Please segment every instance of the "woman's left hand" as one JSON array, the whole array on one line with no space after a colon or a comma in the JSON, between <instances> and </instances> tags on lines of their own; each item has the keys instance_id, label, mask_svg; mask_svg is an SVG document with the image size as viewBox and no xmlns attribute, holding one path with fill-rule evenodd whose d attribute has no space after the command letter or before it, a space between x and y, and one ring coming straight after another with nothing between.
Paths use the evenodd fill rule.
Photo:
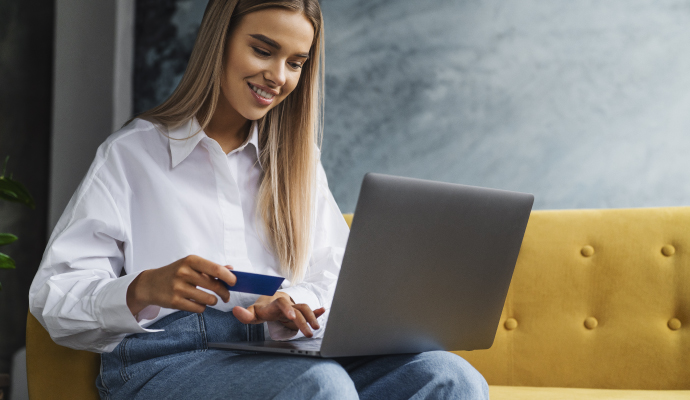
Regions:
<instances>
[{"instance_id":1,"label":"woman's left hand","mask_svg":"<svg viewBox=\"0 0 690 400\"><path fill-rule=\"evenodd\" d=\"M254 304L246 309L239 306L233 307L233 315L241 322L245 324L258 324L267 321L278 321L288 328L294 330L300 330L307 337L312 337L313 335L311 328L316 329L320 328L317 318L325 312L325 308L320 308L312 311L307 304L294 304L290 296L283 292L277 292L272 296L260 296Z\"/></svg>"}]
</instances>

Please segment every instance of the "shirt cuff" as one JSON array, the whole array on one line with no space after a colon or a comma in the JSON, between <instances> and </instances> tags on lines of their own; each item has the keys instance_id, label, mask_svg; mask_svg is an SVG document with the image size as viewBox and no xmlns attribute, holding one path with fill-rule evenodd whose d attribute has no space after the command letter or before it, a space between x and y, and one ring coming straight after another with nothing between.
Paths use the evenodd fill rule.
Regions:
<instances>
[{"instance_id":1,"label":"shirt cuff","mask_svg":"<svg viewBox=\"0 0 690 400\"><path fill-rule=\"evenodd\" d=\"M321 307L319 300L313 292L304 287L298 286L294 286L283 289L278 290L287 294L294 300L295 304L307 304L313 311Z\"/></svg>"},{"instance_id":2,"label":"shirt cuff","mask_svg":"<svg viewBox=\"0 0 690 400\"><path fill-rule=\"evenodd\" d=\"M97 295L95 303L99 322L104 330L115 333L129 333L158 332L164 330L156 329L149 329L143 328L140 324L149 321L157 316L160 310L159 306L157 310L144 308L145 315L141 315L140 323L132 314L127 304L126 299L128 287L141 271L133 274L118 278L110 282L101 289Z\"/></svg>"}]
</instances>

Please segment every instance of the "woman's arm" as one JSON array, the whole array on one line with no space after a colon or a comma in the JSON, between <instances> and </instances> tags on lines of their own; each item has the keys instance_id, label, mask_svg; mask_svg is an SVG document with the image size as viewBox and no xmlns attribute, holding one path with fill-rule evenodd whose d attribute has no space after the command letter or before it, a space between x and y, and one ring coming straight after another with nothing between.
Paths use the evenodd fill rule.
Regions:
<instances>
[{"instance_id":1,"label":"woman's arm","mask_svg":"<svg viewBox=\"0 0 690 400\"><path fill-rule=\"evenodd\" d=\"M111 351L127 333L147 332L132 315L126 304L125 295L128 286L138 275L133 274L120 277L124 263L124 247L127 240L127 230L114 199L99 174L108 142L99 148L97 157L77 191L70 201L52 234L37 273L30 288L29 299L31 312L47 330L55 342L68 347L99 352Z\"/></svg>"},{"instance_id":2,"label":"woman's arm","mask_svg":"<svg viewBox=\"0 0 690 400\"><path fill-rule=\"evenodd\" d=\"M129 212L130 186L121 168L122 160L114 156L115 134L101 145L89 170L54 229L29 293L30 311L46 329L56 343L72 348L101 352L111 351L127 333L152 332L142 327L146 320L157 317L160 307L202 312L206 305L217 303L216 297L197 288L196 285L214 291L226 302L229 298L229 291L214 278L220 278L233 285L236 279L228 269L199 257L189 256L162 268L158 265L134 266L129 258L128 274L124 274L125 254L132 245Z\"/></svg>"}]
</instances>

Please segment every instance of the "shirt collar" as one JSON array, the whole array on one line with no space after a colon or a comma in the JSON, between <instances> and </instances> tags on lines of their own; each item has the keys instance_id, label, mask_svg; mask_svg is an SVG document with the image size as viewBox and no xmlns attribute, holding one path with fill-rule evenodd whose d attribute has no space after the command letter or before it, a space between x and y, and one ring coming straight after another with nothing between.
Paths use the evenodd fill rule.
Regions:
<instances>
[{"instance_id":1,"label":"shirt collar","mask_svg":"<svg viewBox=\"0 0 690 400\"><path fill-rule=\"evenodd\" d=\"M176 128L168 131L169 145L171 154L172 168L174 168L191 154L194 149L204 138L209 138L201 128L195 116L190 120ZM258 140L258 126L256 121L252 121L249 137L236 151L242 151L247 145L252 144L255 149L258 162L261 168Z\"/></svg>"}]
</instances>

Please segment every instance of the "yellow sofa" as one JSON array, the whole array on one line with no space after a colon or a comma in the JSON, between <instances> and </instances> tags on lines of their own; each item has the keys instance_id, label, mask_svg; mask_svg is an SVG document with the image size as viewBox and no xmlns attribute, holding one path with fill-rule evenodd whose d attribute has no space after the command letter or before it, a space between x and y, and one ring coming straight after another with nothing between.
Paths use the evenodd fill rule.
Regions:
<instances>
[{"instance_id":1,"label":"yellow sofa","mask_svg":"<svg viewBox=\"0 0 690 400\"><path fill-rule=\"evenodd\" d=\"M492 399L690 399L690 207L594 210L536 211L531 215L494 344L491 349L457 353L474 365L489 381ZM27 328L27 367L31 399L98 399L94 383L99 367L99 355L68 349L54 344L35 318L29 314Z\"/></svg>"}]
</instances>

